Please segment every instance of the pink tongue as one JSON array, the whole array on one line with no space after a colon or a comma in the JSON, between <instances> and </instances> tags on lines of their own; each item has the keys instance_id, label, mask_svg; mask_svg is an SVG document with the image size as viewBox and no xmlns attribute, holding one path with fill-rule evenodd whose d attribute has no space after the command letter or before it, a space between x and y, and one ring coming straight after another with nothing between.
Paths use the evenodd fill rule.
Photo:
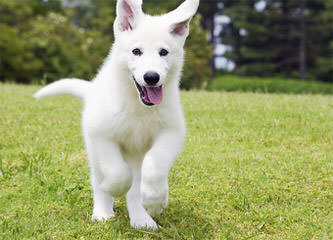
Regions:
<instances>
[{"instance_id":1,"label":"pink tongue","mask_svg":"<svg viewBox=\"0 0 333 240\"><path fill-rule=\"evenodd\" d=\"M162 86L158 87L146 87L148 98L151 103L156 104L160 104L162 100L163 96L163 91Z\"/></svg>"}]
</instances>

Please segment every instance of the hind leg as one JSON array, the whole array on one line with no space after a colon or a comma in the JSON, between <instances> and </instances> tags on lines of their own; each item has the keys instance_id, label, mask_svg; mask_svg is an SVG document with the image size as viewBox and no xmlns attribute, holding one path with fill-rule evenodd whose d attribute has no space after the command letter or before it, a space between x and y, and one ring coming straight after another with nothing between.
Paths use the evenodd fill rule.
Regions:
<instances>
[{"instance_id":1,"label":"hind leg","mask_svg":"<svg viewBox=\"0 0 333 240\"><path fill-rule=\"evenodd\" d=\"M154 230L158 229L157 225L152 218L146 211L142 205L141 200L140 186L141 176L141 171L142 159L133 159L129 161L132 170L133 176L133 180L132 185L130 189L127 194L127 207L129 214L130 219L130 223L133 228L139 229L144 228Z\"/></svg>"},{"instance_id":2,"label":"hind leg","mask_svg":"<svg viewBox=\"0 0 333 240\"><path fill-rule=\"evenodd\" d=\"M120 196L125 194L130 188L132 181L132 174L129 166L123 159L119 146L113 142L102 138L85 136L86 141L87 151L91 169L91 182L93 193L94 202L93 217L91 218L98 220L103 220L114 216L113 207L113 200L112 196Z\"/></svg>"}]
</instances>

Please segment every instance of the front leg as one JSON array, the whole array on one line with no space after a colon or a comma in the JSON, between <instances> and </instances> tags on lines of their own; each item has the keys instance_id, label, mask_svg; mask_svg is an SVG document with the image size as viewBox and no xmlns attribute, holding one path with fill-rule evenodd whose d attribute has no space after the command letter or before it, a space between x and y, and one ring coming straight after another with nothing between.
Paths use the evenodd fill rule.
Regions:
<instances>
[{"instance_id":1,"label":"front leg","mask_svg":"<svg viewBox=\"0 0 333 240\"><path fill-rule=\"evenodd\" d=\"M91 169L91 181L93 193L94 205L92 219L102 221L114 216L113 207L113 196L120 196L126 193L129 189L132 183L132 175L130 167L124 160L120 148L118 144L106 138L93 135L85 134L86 146Z\"/></svg>"},{"instance_id":2,"label":"front leg","mask_svg":"<svg viewBox=\"0 0 333 240\"><path fill-rule=\"evenodd\" d=\"M148 152L145 157L143 161L141 172L142 172L141 185L141 200L143 205L149 214L153 216L160 214L167 204L168 200L168 174L174 161L181 150L182 145L184 140L184 134L182 134L182 131L177 132L175 131L168 131L170 132L165 132L158 136L154 142L152 148Z\"/></svg>"}]
</instances>

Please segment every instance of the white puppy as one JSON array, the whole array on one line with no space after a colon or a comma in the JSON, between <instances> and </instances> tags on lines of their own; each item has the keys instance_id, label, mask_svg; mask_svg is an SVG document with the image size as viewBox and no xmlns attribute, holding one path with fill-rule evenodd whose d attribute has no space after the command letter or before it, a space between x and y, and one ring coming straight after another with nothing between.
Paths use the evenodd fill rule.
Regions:
<instances>
[{"instance_id":1,"label":"white puppy","mask_svg":"<svg viewBox=\"0 0 333 240\"><path fill-rule=\"evenodd\" d=\"M185 124L180 102L179 92L178 88L183 64L184 46L185 40L189 32L189 22L197 10L200 0L187 0L172 12L159 16L150 16L143 13L141 8L142 0L117 0L117 15L114 25L115 41L109 54L98 74L92 82L75 79L63 79L44 87L33 96L37 98L60 95L73 95L82 99L84 104L82 123L84 137L91 170L91 183L93 191L94 205L92 218L98 220L104 220L114 216L113 205L113 197L122 195L127 193L127 206L132 227L137 228L157 229L158 227L150 215L157 215L166 207L168 199L168 174L173 162L181 151L185 133Z\"/></svg>"}]
</instances>

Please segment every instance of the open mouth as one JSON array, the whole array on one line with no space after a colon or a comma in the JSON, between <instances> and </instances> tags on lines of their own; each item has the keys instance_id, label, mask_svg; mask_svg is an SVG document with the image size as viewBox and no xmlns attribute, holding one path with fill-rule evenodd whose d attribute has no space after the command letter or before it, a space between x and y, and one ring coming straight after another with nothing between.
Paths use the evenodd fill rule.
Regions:
<instances>
[{"instance_id":1,"label":"open mouth","mask_svg":"<svg viewBox=\"0 0 333 240\"><path fill-rule=\"evenodd\" d=\"M133 77L135 84L139 92L140 96L141 99L144 104L148 106L152 106L155 105L160 104L163 98L163 90L162 86L154 87L148 87L142 86L138 84L134 77Z\"/></svg>"}]
</instances>

